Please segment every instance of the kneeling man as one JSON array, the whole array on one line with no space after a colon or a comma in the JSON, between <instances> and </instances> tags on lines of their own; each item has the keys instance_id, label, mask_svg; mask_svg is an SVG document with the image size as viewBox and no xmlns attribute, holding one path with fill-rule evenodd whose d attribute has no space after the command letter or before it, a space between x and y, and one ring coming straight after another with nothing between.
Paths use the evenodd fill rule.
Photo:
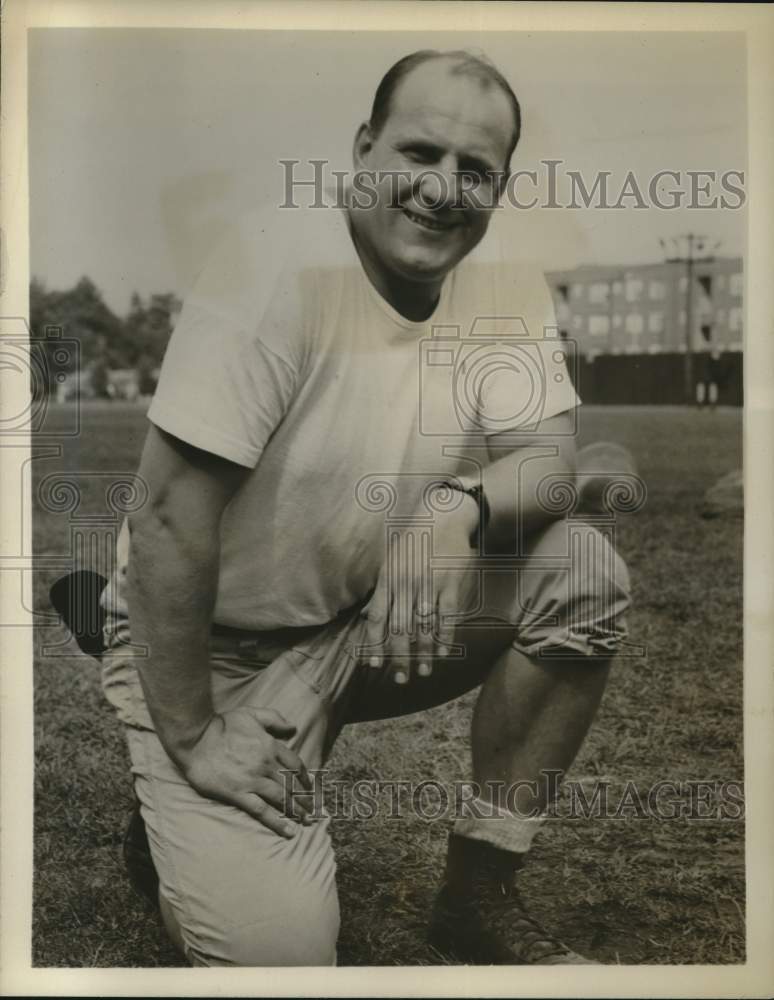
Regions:
<instances>
[{"instance_id":1,"label":"kneeling man","mask_svg":"<svg viewBox=\"0 0 774 1000\"><path fill-rule=\"evenodd\" d=\"M521 130L519 103L496 68L468 53L423 51L404 58L387 73L353 145L357 184L337 207L259 215L244 221L215 253L186 302L164 360L140 467L149 500L121 532L118 571L102 597L108 616L104 688L126 726L136 792L150 843L164 925L193 965L321 965L335 963L339 915L328 818L315 808L313 780L345 723L422 711L481 686L472 724L473 781L479 796L450 833L448 860L430 922L434 945L460 961L546 965L587 961L536 923L519 896L515 879L550 801L543 772L568 769L596 713L629 604L626 570L605 539L586 523L560 514L548 487L573 476L572 412L578 403L558 342L542 332L554 324L550 297L540 271L507 261L485 237Z\"/></svg>"}]
</instances>

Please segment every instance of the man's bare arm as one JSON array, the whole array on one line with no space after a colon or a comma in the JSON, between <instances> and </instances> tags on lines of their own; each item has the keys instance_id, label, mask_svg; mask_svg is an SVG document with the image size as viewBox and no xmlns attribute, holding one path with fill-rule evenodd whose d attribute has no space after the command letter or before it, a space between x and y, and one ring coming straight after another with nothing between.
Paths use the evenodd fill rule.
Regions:
<instances>
[{"instance_id":1,"label":"man's bare arm","mask_svg":"<svg viewBox=\"0 0 774 1000\"><path fill-rule=\"evenodd\" d=\"M130 518L129 601L132 639L148 647L148 661L138 661L141 680L153 721L167 752L177 760L197 741L213 714L208 655L209 639L216 594L219 560L219 528L223 510L250 470L190 446L151 425L138 472L149 488L149 503Z\"/></svg>"},{"instance_id":2,"label":"man's bare arm","mask_svg":"<svg viewBox=\"0 0 774 1000\"><path fill-rule=\"evenodd\" d=\"M220 715L215 712L211 694L209 640L216 597L220 554L220 524L224 510L250 470L188 445L151 426L138 472L150 490L148 504L131 518L128 599L132 641L147 646L148 657L136 661L148 708L158 735L166 751L199 793L236 805L279 833L291 836L293 829L282 816L283 811L299 820L312 805L297 797L288 805L282 771L294 771L306 787L310 786L302 761L283 743L296 729L272 709L240 709Z\"/></svg>"},{"instance_id":3,"label":"man's bare arm","mask_svg":"<svg viewBox=\"0 0 774 1000\"><path fill-rule=\"evenodd\" d=\"M564 413L543 421L533 435L519 437L515 446L513 433L492 436L488 441L491 464L483 469L482 477L484 492L489 503L491 515L486 537L488 551L513 551L519 530L527 535L563 515L546 507L539 499L539 486L546 477L553 475L567 476L568 481L574 479L575 465L575 444L569 415Z\"/></svg>"}]
</instances>

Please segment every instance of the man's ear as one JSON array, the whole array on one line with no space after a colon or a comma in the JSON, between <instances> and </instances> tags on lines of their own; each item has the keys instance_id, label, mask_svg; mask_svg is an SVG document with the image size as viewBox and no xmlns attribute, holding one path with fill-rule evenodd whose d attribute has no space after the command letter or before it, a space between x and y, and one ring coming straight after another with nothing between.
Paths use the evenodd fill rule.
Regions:
<instances>
[{"instance_id":1,"label":"man's ear","mask_svg":"<svg viewBox=\"0 0 774 1000\"><path fill-rule=\"evenodd\" d=\"M356 170L364 170L368 169L368 156L374 144L374 140L369 123L365 122L358 127L353 146L353 162Z\"/></svg>"},{"instance_id":2,"label":"man's ear","mask_svg":"<svg viewBox=\"0 0 774 1000\"><path fill-rule=\"evenodd\" d=\"M505 193L510 175L510 167L508 166L499 176L497 188L497 201L499 203Z\"/></svg>"}]
</instances>

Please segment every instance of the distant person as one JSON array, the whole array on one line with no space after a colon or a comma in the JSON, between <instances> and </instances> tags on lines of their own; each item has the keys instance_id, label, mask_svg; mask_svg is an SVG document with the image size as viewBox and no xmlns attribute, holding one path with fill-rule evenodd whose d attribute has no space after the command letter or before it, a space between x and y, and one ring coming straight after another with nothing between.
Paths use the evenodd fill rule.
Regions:
<instances>
[{"instance_id":1,"label":"distant person","mask_svg":"<svg viewBox=\"0 0 774 1000\"><path fill-rule=\"evenodd\" d=\"M702 373L702 377L696 384L696 400L699 407L709 407L713 409L717 406L719 395L719 388L722 377L721 351L715 344L705 358Z\"/></svg>"},{"instance_id":2,"label":"distant person","mask_svg":"<svg viewBox=\"0 0 774 1000\"><path fill-rule=\"evenodd\" d=\"M244 223L207 265L175 326L148 417L151 422L139 470L150 497L120 535L118 572L102 597L108 616L103 688L126 726L134 780L158 880L158 900L169 933L193 965L287 966L334 964L340 919L328 819L315 809L310 771L320 769L345 723L423 711L481 685L472 725L473 776L479 795L453 828L429 929L435 946L458 960L503 964L586 963L530 915L517 889L518 876L552 793L544 771L567 771L595 717L614 654L625 633L627 570L594 528L574 522L577 550L570 566L567 521L540 498L545 477L570 477L574 463L570 413L579 404L556 341L542 341L544 327L555 325L550 297L540 271L508 261L476 261L469 255L485 235L521 130L520 107L508 83L490 63L464 52L422 51L403 58L384 77L354 144L355 171L383 171L375 205L278 213ZM502 329L478 340L469 333L479 317L521 317L533 340L533 368L503 363ZM432 509L433 565L388 559L386 517L404 517L389 555L405 551ZM460 361L483 349L490 357L470 399L459 394ZM499 551L528 557L521 570L490 570L486 557ZM460 331L456 361L447 342L421 354L434 328ZM392 497L390 512L379 512L379 495ZM383 761L384 775L395 778L393 761Z\"/></svg>"}]
</instances>

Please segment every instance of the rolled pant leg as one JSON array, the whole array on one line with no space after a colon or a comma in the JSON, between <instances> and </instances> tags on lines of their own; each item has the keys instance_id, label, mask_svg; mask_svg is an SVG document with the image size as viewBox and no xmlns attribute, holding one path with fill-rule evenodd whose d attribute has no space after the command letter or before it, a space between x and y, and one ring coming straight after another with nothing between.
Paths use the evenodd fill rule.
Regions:
<instances>
[{"instance_id":1,"label":"rolled pant leg","mask_svg":"<svg viewBox=\"0 0 774 1000\"><path fill-rule=\"evenodd\" d=\"M484 557L477 562L478 584L473 608L462 611L466 617L455 630L454 643L459 652L447 659L436 658L430 678L415 678L410 685L395 685L387 662L381 669L365 668L357 672L352 683L347 722L359 722L410 714L454 699L482 684L491 668L511 646L531 659L543 657L613 657L628 633L624 615L630 604L628 569L609 541L593 526L584 521L569 519L554 522L531 537L527 551L517 560ZM365 641L365 623L353 622L350 644Z\"/></svg>"},{"instance_id":2,"label":"rolled pant leg","mask_svg":"<svg viewBox=\"0 0 774 1000\"><path fill-rule=\"evenodd\" d=\"M538 656L567 656L612 657L627 635L626 612L631 603L629 573L626 565L607 538L592 525L580 520L568 519L554 522L532 538L526 565L515 575L510 614L517 627L513 647L531 658Z\"/></svg>"}]
</instances>

